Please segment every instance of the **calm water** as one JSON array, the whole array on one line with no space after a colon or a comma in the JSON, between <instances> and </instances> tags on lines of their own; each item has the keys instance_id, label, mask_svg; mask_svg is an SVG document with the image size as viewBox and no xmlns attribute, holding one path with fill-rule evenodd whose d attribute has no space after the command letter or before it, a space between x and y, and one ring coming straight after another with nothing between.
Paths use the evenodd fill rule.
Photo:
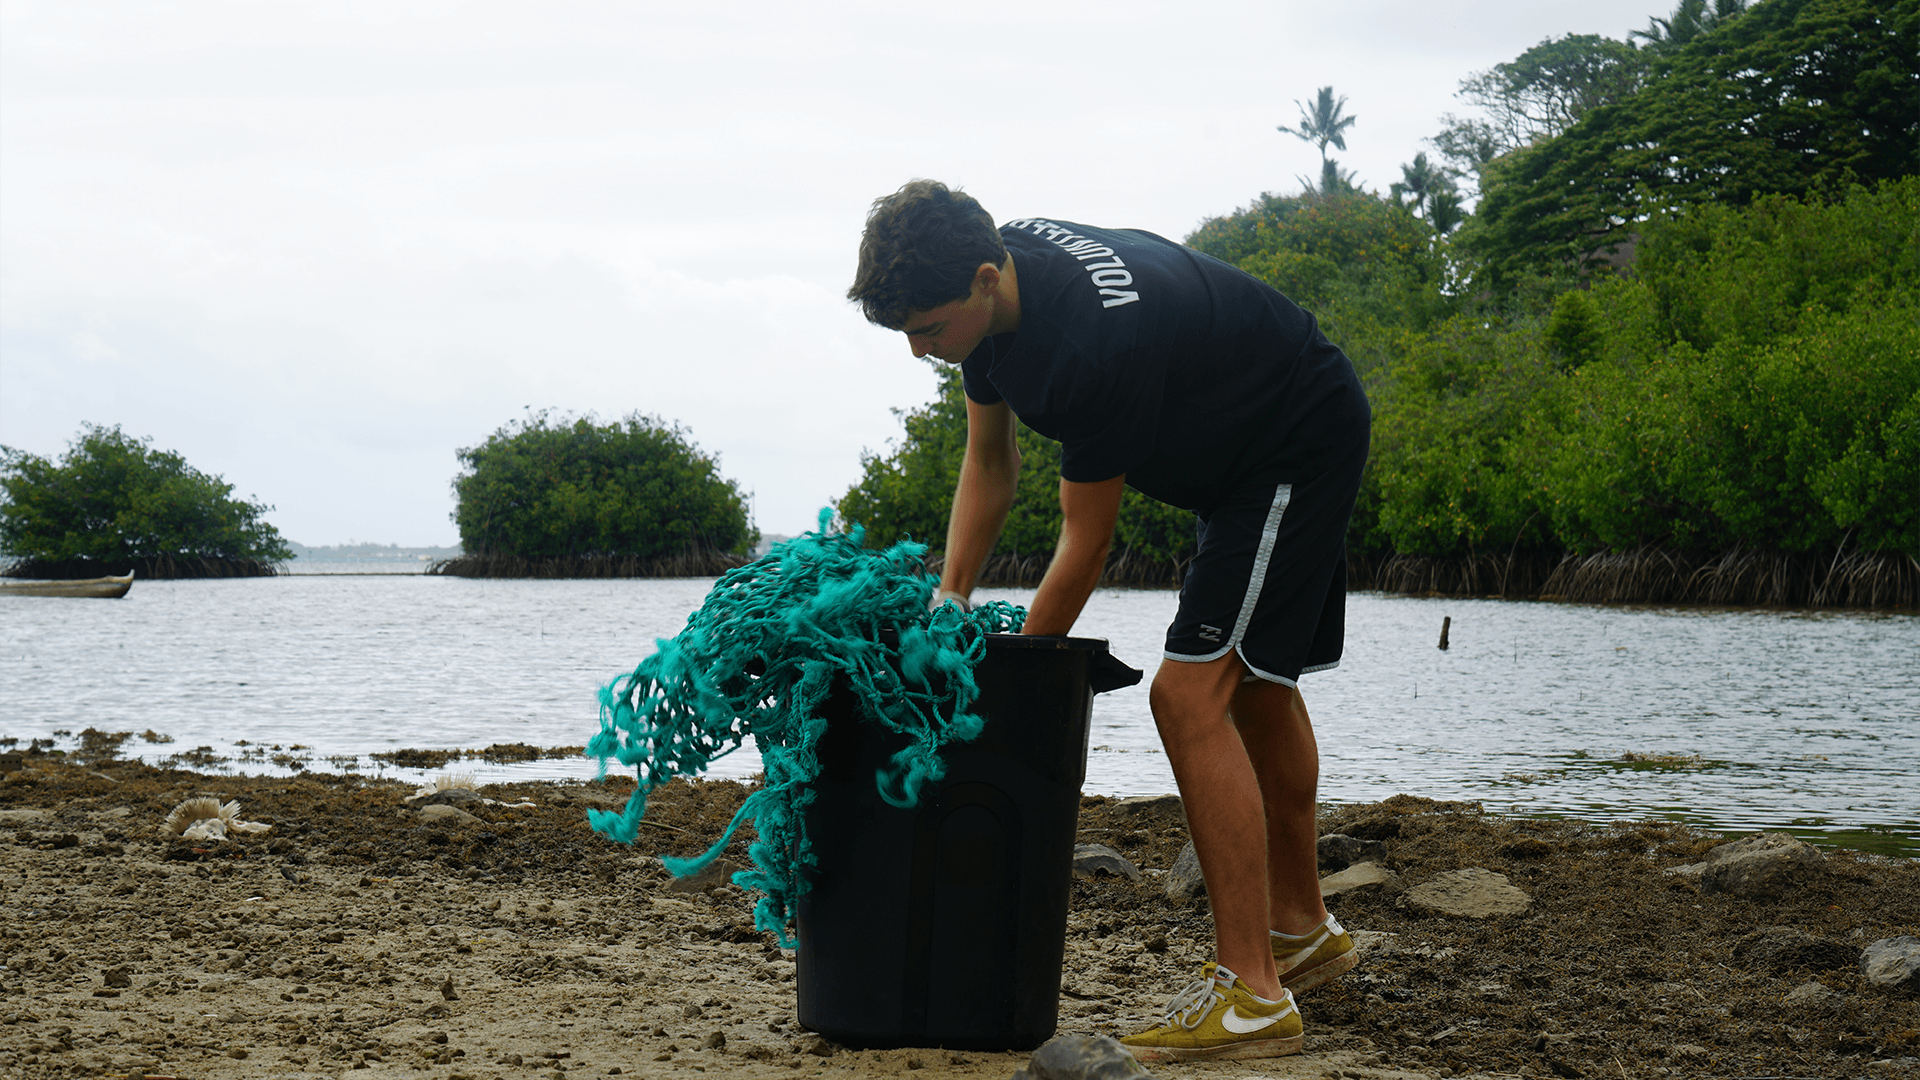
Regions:
<instances>
[{"instance_id":1,"label":"calm water","mask_svg":"<svg viewBox=\"0 0 1920 1080\"><path fill-rule=\"evenodd\" d=\"M1400 793L1481 801L1491 811L1594 818L1665 816L1723 829L1779 828L1920 855L1920 619L1912 616L1608 607L1353 595L1344 665L1302 682L1322 742L1324 802L1368 801ZM0 604L0 735L24 741L89 728L170 735L170 744L131 739L124 750L151 761L200 746L232 761L210 768L271 773L278 753L320 770L423 776L382 766L366 754L400 748L479 748L495 743L580 746L597 728L595 691L679 630L711 581L487 581L382 575L140 583L124 601L9 599ZM1108 795L1173 791L1140 685L1097 698L1086 791ZM1097 592L1078 632L1108 638L1118 657L1151 670L1176 596L1162 590ZM488 779L593 776L593 762L566 758L499 767L471 760L446 767ZM750 749L717 763L712 776L745 777L758 769ZM1435 648L1442 617L1452 618L1450 650ZM987 590L984 597L1026 602L1030 591Z\"/></svg>"}]
</instances>

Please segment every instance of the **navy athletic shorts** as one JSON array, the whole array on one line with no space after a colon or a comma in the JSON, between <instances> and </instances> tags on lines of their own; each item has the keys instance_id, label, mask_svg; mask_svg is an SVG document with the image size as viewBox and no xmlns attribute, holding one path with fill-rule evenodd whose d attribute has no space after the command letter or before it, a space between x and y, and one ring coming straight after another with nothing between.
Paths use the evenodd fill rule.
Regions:
<instances>
[{"instance_id":1,"label":"navy athletic shorts","mask_svg":"<svg viewBox=\"0 0 1920 1080\"><path fill-rule=\"evenodd\" d=\"M1363 442L1360 455L1321 475L1245 489L1198 515L1198 549L1182 584L1178 614L1167 632L1165 657L1177 661L1206 662L1236 650L1252 676L1294 687L1302 673L1336 668L1343 651L1347 574L1345 539L1365 458Z\"/></svg>"}]
</instances>

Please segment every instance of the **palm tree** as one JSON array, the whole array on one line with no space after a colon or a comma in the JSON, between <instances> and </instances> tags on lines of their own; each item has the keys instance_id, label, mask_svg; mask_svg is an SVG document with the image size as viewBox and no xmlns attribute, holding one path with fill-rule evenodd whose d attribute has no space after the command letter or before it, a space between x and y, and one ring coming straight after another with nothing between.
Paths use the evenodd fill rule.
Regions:
<instances>
[{"instance_id":1,"label":"palm tree","mask_svg":"<svg viewBox=\"0 0 1920 1080\"><path fill-rule=\"evenodd\" d=\"M1277 130L1317 145L1323 160L1323 174L1326 170L1327 148L1329 143L1345 152L1344 131L1357 121L1357 117L1342 115L1347 99L1344 95L1335 100L1332 86L1319 88L1315 104L1311 110L1303 103L1296 99L1301 115L1301 122L1298 128L1278 124Z\"/></svg>"},{"instance_id":2,"label":"palm tree","mask_svg":"<svg viewBox=\"0 0 1920 1080\"><path fill-rule=\"evenodd\" d=\"M1305 195L1331 195L1355 190L1355 172L1341 168L1337 159L1324 158L1321 177L1318 184L1306 176L1296 176L1303 186Z\"/></svg>"},{"instance_id":3,"label":"palm tree","mask_svg":"<svg viewBox=\"0 0 1920 1080\"><path fill-rule=\"evenodd\" d=\"M1427 212L1427 220L1438 236L1444 236L1464 222L1466 215L1462 198L1450 182L1445 189L1436 191L1430 196Z\"/></svg>"},{"instance_id":4,"label":"palm tree","mask_svg":"<svg viewBox=\"0 0 1920 1080\"><path fill-rule=\"evenodd\" d=\"M1425 218L1433 197L1443 190L1450 189L1453 185L1445 170L1431 164L1425 152L1419 152L1411 165L1402 163L1403 181L1390 184L1390 192L1396 203L1404 196L1411 196L1414 212Z\"/></svg>"},{"instance_id":5,"label":"palm tree","mask_svg":"<svg viewBox=\"0 0 1920 1080\"><path fill-rule=\"evenodd\" d=\"M1391 194L1397 204L1405 196L1412 196L1412 209L1440 235L1445 234L1464 220L1462 201L1453 175L1447 168L1433 164L1422 151L1417 154L1412 164L1402 164L1403 181L1390 185Z\"/></svg>"},{"instance_id":6,"label":"palm tree","mask_svg":"<svg viewBox=\"0 0 1920 1080\"><path fill-rule=\"evenodd\" d=\"M1629 40L1638 39L1645 41L1650 51L1663 52L1683 46L1747 9L1747 0L1714 0L1710 9L1707 0L1681 0L1667 18L1650 17L1647 31L1629 31Z\"/></svg>"}]
</instances>

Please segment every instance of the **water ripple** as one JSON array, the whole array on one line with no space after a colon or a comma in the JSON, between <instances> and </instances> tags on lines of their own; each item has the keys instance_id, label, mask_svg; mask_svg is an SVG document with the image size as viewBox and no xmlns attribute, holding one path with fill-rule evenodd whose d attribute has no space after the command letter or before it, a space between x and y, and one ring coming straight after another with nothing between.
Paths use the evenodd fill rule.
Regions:
<instances>
[{"instance_id":1,"label":"water ripple","mask_svg":"<svg viewBox=\"0 0 1920 1080\"><path fill-rule=\"evenodd\" d=\"M1727 829L1783 828L1920 854L1920 619L1906 615L1652 608L1353 595L1350 599L1346 655L1340 668L1302 681L1321 742L1323 802L1369 801L1400 793L1479 801L1492 811L1592 818L1667 816ZM595 691L681 629L711 581L495 581L383 575L143 583L115 602L9 598L0 608L0 734L23 740L87 728L165 733L173 744L127 744L147 760L203 745L219 756L253 755L226 767L273 772L260 753L300 745L312 768L379 768L365 754L402 748L481 748L497 742L577 747L597 729ZM1111 794L1159 793L1175 788L1152 726L1144 683L1097 699L1086 790ZM1152 672L1177 597L1161 590L1100 590L1077 631L1109 639L1117 656ZM569 760L471 767L485 778L592 776L593 762ZM750 748L716 764L714 776L745 777L759 768ZM1026 602L1030 590L984 590L981 598ZM1450 650L1436 648L1442 617L1451 617Z\"/></svg>"}]
</instances>

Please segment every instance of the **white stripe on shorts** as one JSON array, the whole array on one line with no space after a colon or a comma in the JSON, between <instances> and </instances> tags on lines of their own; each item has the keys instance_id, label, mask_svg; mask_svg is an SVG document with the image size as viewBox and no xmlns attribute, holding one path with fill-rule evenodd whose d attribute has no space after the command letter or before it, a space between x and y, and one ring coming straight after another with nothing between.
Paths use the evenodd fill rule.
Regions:
<instances>
[{"instance_id":1,"label":"white stripe on shorts","mask_svg":"<svg viewBox=\"0 0 1920 1080\"><path fill-rule=\"evenodd\" d=\"M1248 589L1230 638L1230 645L1237 647L1243 639L1257 605L1277 539L1278 528L1290 501L1291 484L1277 485L1275 496L1264 526L1251 571Z\"/></svg>"},{"instance_id":2,"label":"white stripe on shorts","mask_svg":"<svg viewBox=\"0 0 1920 1080\"><path fill-rule=\"evenodd\" d=\"M1244 637L1257 606L1277 540L1277 533L1291 496L1291 484L1279 484L1265 521L1250 573L1248 586L1234 626L1227 640L1220 649L1202 656L1164 652L1165 658L1185 662L1209 662L1237 649ZM1295 681L1254 668L1243 654L1241 658L1255 677L1294 686Z\"/></svg>"}]
</instances>

